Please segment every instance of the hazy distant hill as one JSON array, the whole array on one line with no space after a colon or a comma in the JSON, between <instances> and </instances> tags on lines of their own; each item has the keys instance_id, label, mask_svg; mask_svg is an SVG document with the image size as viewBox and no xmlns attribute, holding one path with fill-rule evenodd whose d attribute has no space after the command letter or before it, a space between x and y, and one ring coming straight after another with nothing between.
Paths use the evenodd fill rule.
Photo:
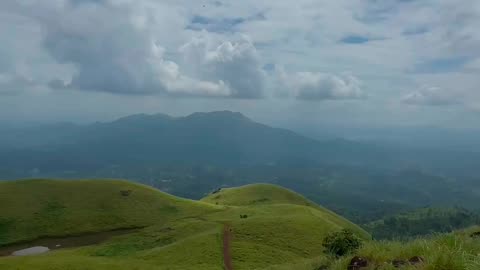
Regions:
<instances>
[{"instance_id":1,"label":"hazy distant hill","mask_svg":"<svg viewBox=\"0 0 480 270\"><path fill-rule=\"evenodd\" d=\"M275 128L256 122L239 113L227 111L206 113L196 113L183 117L173 117L162 114L149 115L141 114L124 117L113 122L78 125L66 123L19 129L7 129L0 133L0 179L10 179L30 177L49 177L72 178L92 177L125 178L152 185L174 194L197 199L219 186L231 186L259 182L276 183L302 193L316 202L327 206L357 222L366 222L381 218L385 215L428 205L439 206L460 206L475 208L480 192L476 170L480 165L480 155L472 152L447 152L439 150L426 151L388 147L339 139L333 140L314 140L285 129Z\"/></svg>"},{"instance_id":2,"label":"hazy distant hill","mask_svg":"<svg viewBox=\"0 0 480 270\"><path fill-rule=\"evenodd\" d=\"M346 197L351 197L355 190L351 188L361 178L368 177L373 182L383 181L370 175L377 175L374 170L381 170L383 175L405 170L421 171L431 174L450 177L462 182L477 183L477 169L480 165L480 153L439 150L424 150L389 146L380 144L355 142L341 139L315 140L285 129L271 127L254 121L239 113L227 111L206 113L196 113L183 117L173 117L162 114L149 115L141 114L128 116L111 122L82 125L63 123L25 128L4 128L0 135L0 178L6 179L43 176L56 177L124 177L139 180L160 177L160 174L148 173L152 170L166 172L165 168L175 167L182 174L196 166L207 167L239 168L257 166L271 166L276 171L269 173L268 177L275 173L281 176L293 170L300 171L296 180L311 182L307 188L315 186L315 177L304 174L310 169L324 166L339 165L336 174L362 167L363 175L350 174L346 188L349 192ZM411 184L412 188L426 193L420 182ZM192 190L193 182L185 178L183 182L188 190ZM229 176L230 180L227 185L235 184L234 179L238 174ZM262 182L261 172L252 178ZM248 179L239 179L241 183L249 183ZM318 177L326 176L315 172ZM184 189L180 194L187 195ZM193 195L198 197L204 193Z\"/></svg>"},{"instance_id":3,"label":"hazy distant hill","mask_svg":"<svg viewBox=\"0 0 480 270\"><path fill-rule=\"evenodd\" d=\"M255 122L241 114L227 111L206 113L195 113L185 117L176 118L161 114L151 115L133 115L108 123L97 123L85 126L62 124L6 132L0 137L0 141L4 142L0 155L2 166L7 168L28 169L37 168L42 171L91 169L107 166L157 163L188 164L205 164L239 166L245 165L273 163L281 161L302 162L316 162L361 164L368 160L387 160L388 156L374 147L340 140L322 142L302 136L284 129L274 128Z\"/></svg>"}]
</instances>

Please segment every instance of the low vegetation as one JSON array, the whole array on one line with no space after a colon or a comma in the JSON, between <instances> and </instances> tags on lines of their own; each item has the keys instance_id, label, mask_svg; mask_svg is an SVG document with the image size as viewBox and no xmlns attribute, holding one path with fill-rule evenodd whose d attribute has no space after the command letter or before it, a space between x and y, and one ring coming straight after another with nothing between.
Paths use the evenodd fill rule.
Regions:
<instances>
[{"instance_id":1,"label":"low vegetation","mask_svg":"<svg viewBox=\"0 0 480 270\"><path fill-rule=\"evenodd\" d=\"M116 237L107 242L92 246L54 251L41 256L0 258L0 269L156 269L160 266L166 269L223 269L222 238L223 228L227 223L232 230L233 238L231 245L234 269L259 269L311 260L324 255L323 239L331 232L347 228L363 239L370 239L369 234L354 224L288 190L270 185L253 185L233 190L219 192L226 200L217 204L207 198L199 202L177 198L145 186L122 181L106 180L63 181L57 180L29 180L0 183L2 203L1 216L9 223L3 223L1 245L30 240L41 237L64 236L132 227L142 228L134 233ZM237 202L233 206L226 202Z\"/></svg>"},{"instance_id":2,"label":"low vegetation","mask_svg":"<svg viewBox=\"0 0 480 270\"><path fill-rule=\"evenodd\" d=\"M19 269L54 270L61 269L84 270L136 269L141 270L165 269L176 270L224 270L223 228L230 228L232 235L230 246L234 270L262 269L267 270L344 270L348 269L371 270L405 269L442 270L480 270L480 227L475 227L462 231L401 241L374 241L368 233L352 223L293 192L273 185L250 185L238 188L218 190L200 201L185 200L142 185L113 180L90 180L72 181L50 180L29 180L0 183L0 247L14 243L52 236L58 237L127 228L139 228L134 232L119 236L95 245L55 250L42 255L19 257L0 257L0 270ZM351 268L352 263L359 263L367 265L361 268Z\"/></svg>"},{"instance_id":3,"label":"low vegetation","mask_svg":"<svg viewBox=\"0 0 480 270\"><path fill-rule=\"evenodd\" d=\"M249 205L276 204L290 204L310 206L316 206L314 203L294 192L278 186L269 184L253 184L235 188L225 188L216 190L200 201L224 205L240 206Z\"/></svg>"},{"instance_id":4,"label":"low vegetation","mask_svg":"<svg viewBox=\"0 0 480 270\"><path fill-rule=\"evenodd\" d=\"M472 232L480 231L480 227L474 227L463 231L405 241L373 241L366 244L355 254L367 259L369 263L369 267L364 270L376 269L380 270L395 269L395 265L401 266L401 269L447 270L475 270L480 269L480 240L471 237ZM351 257L344 257L331 265L330 269L335 270L346 270L350 262Z\"/></svg>"},{"instance_id":5,"label":"low vegetation","mask_svg":"<svg viewBox=\"0 0 480 270\"><path fill-rule=\"evenodd\" d=\"M146 186L125 181L111 180L91 180L73 181L51 180L21 180L23 181L0 182L0 246L16 242L32 240L41 237L49 237L81 234L85 233L128 228L139 228L166 223L171 220L189 216L194 216L217 211L219 207L195 201L178 198Z\"/></svg>"},{"instance_id":6,"label":"low vegetation","mask_svg":"<svg viewBox=\"0 0 480 270\"><path fill-rule=\"evenodd\" d=\"M362 240L358 237L350 230L345 229L339 232L333 232L329 234L324 238L323 245L327 252L335 256L340 257L353 252L360 248L362 245Z\"/></svg>"}]
</instances>

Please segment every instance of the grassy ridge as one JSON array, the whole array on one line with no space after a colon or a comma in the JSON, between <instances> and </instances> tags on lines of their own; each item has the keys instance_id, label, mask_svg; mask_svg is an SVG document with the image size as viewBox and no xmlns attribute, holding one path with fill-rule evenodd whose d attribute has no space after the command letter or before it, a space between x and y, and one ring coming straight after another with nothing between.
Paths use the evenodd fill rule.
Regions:
<instances>
[{"instance_id":1,"label":"grassy ridge","mask_svg":"<svg viewBox=\"0 0 480 270\"><path fill-rule=\"evenodd\" d=\"M230 190L222 195L225 201L238 201L237 205L218 205L207 198L200 202L181 199L144 186L122 181L102 181L96 180L74 181L31 180L2 183L1 203L8 203L8 207L0 210L3 218L12 224L3 229L3 244L50 235L66 235L91 231L109 230L122 227L145 226L145 228L135 233L118 237L99 245L52 252L40 256L0 258L0 269L148 269L223 269L222 230L225 223L229 223L233 231L232 253L235 269L257 269L310 260L323 255L322 241L327 233L347 227L366 239L370 237L366 232L346 220L292 192L272 185L256 185ZM123 196L122 191L130 191L128 196ZM262 203L246 203L260 199ZM15 226L22 230L11 230ZM54 208L51 204L62 206Z\"/></svg>"},{"instance_id":2,"label":"grassy ridge","mask_svg":"<svg viewBox=\"0 0 480 270\"><path fill-rule=\"evenodd\" d=\"M2 219L0 233L3 244L51 235L58 236L128 227L145 227L137 232L116 237L107 242L92 246L60 250L36 256L0 258L0 270L22 269L55 270L65 269L80 270L108 270L112 269L129 270L133 269L144 270L163 269L178 270L223 270L222 233L224 224L228 223L233 232L232 250L233 264L236 270L262 269L267 270L314 270L319 269L342 270L347 269L350 258L355 255L367 258L370 266L364 270L393 270L392 260L405 260L414 256L422 256L426 262L416 267L405 267L401 269L446 270L480 270L480 238L470 238L471 233L480 231L479 228L405 242L385 241L371 241L367 233L350 222L288 190L270 185L255 185L223 190L198 202L175 197L145 186L114 180L55 181L51 180L29 180L13 182L0 183L0 212ZM348 227L365 240L364 246L354 254L338 259L325 254L322 245L325 234ZM124 191L131 191L124 197Z\"/></svg>"},{"instance_id":3,"label":"grassy ridge","mask_svg":"<svg viewBox=\"0 0 480 270\"><path fill-rule=\"evenodd\" d=\"M122 228L143 227L164 222L184 216L194 216L203 214L211 211L215 211L217 207L203 203L178 198L146 186L125 181L111 180L83 180L73 181L51 180L24 180L9 182L0 182L0 246L10 243L35 239L39 237L72 235L93 232L104 231ZM123 196L122 192L126 192L129 196Z\"/></svg>"},{"instance_id":4,"label":"grassy ridge","mask_svg":"<svg viewBox=\"0 0 480 270\"><path fill-rule=\"evenodd\" d=\"M207 196L200 201L202 201L214 204L237 206L257 205L264 204L289 204L311 206L315 206L317 205L297 193L275 185L269 184L251 184L240 187L228 188L219 189L218 191Z\"/></svg>"},{"instance_id":5,"label":"grassy ridge","mask_svg":"<svg viewBox=\"0 0 480 270\"><path fill-rule=\"evenodd\" d=\"M311 215L313 215L323 220L323 222L335 227L335 225L344 228L348 228L365 238L369 237L368 233L364 231L354 224L342 217L325 208L318 205L299 194L282 187L270 184L250 184L245 186L230 188L224 188L216 192L205 197L200 201L211 203L216 205L245 206L253 207L269 205L281 205L302 206L306 207ZM281 216L281 212L270 216L274 217ZM268 216L269 212L264 214Z\"/></svg>"}]
</instances>

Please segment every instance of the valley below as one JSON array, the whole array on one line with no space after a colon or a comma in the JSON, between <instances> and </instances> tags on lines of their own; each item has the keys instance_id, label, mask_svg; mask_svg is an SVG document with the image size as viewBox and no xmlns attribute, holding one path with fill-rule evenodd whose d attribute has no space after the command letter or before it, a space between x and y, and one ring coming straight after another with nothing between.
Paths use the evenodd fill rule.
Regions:
<instances>
[{"instance_id":1,"label":"valley below","mask_svg":"<svg viewBox=\"0 0 480 270\"><path fill-rule=\"evenodd\" d=\"M425 149L407 150L385 145L335 139L315 140L288 130L270 127L256 122L239 113L220 111L208 113L196 113L183 117L173 117L166 115L133 115L110 122L85 125L63 124L11 130L0 134L0 270L39 270L108 270L113 269L164 270L374 270L408 269L441 270L480 270L480 217L478 203L480 199L477 171L478 153Z\"/></svg>"}]
</instances>

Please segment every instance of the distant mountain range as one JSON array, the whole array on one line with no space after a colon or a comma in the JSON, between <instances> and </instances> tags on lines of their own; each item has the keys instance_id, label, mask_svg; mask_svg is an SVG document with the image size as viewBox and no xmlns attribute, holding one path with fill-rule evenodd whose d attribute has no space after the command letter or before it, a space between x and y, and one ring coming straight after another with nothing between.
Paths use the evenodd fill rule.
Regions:
<instances>
[{"instance_id":1,"label":"distant mountain range","mask_svg":"<svg viewBox=\"0 0 480 270\"><path fill-rule=\"evenodd\" d=\"M317 161L330 162L339 160L354 162L362 145L340 140L322 142L299 135L289 130L274 128L255 122L241 114L228 111L206 113L195 113L185 117L177 118L162 114L149 115L141 114L125 117L109 123L99 123L83 126L68 124L51 125L5 132L0 136L2 144L2 166L11 167L25 166L47 170L59 167L67 169L140 163L155 163L160 162L190 164L208 164L237 166L284 161Z\"/></svg>"},{"instance_id":2,"label":"distant mountain range","mask_svg":"<svg viewBox=\"0 0 480 270\"><path fill-rule=\"evenodd\" d=\"M173 117L162 114L149 115L141 114L128 116L111 122L80 125L65 123L18 129L5 129L0 134L0 179L52 177L57 178L117 178L128 179L147 184L180 196L196 199L217 188L259 182L273 183L290 188L358 222L367 222L406 210L427 206L451 207L458 205L476 209L480 190L477 169L480 165L480 155L473 152L460 152L404 148L372 143L368 144L340 139L315 140L285 129L271 127L254 121L239 113L227 111L196 113L183 117Z\"/></svg>"},{"instance_id":3,"label":"distant mountain range","mask_svg":"<svg viewBox=\"0 0 480 270\"><path fill-rule=\"evenodd\" d=\"M173 117L163 114L148 115L144 114L132 115L107 123L96 123L88 125L62 124L39 126L32 128L6 130L0 134L0 172L15 170L21 172L36 170L44 172L90 170L114 166L128 166L142 164L195 164L221 166L246 166L258 164L275 164L280 163L304 165L309 164L338 164L352 166L366 166L370 168L382 168L397 169L414 167L424 169L466 172L480 166L480 154L465 152L453 152L417 151L338 139L326 140L315 140L285 129L275 128L253 121L240 113L227 111L205 113L196 113L183 117Z\"/></svg>"}]
</instances>

